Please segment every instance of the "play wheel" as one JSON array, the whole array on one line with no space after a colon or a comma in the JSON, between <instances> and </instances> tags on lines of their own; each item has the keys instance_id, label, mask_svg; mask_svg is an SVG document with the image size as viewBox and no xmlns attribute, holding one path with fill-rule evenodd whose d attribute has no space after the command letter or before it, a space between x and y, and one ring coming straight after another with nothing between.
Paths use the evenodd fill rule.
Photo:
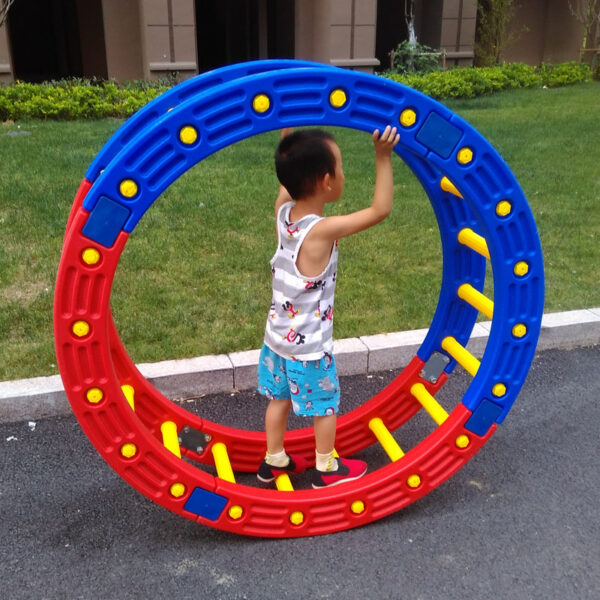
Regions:
<instances>
[{"instance_id":1,"label":"play wheel","mask_svg":"<svg viewBox=\"0 0 600 600\"><path fill-rule=\"evenodd\" d=\"M81 426L103 457L124 479L150 499L183 516L217 528L248 535L290 537L328 533L362 525L405 507L447 480L477 452L506 417L528 373L539 333L543 306L543 263L537 230L525 198L513 174L492 146L461 118L433 100L405 86L380 77L300 61L260 61L216 70L178 85L146 106L116 132L87 171L71 210L56 285L54 317L58 364L67 394ZM348 127L370 132L394 123L401 129L401 141L395 152L409 165L427 193L439 224L443 255L443 272L439 301L426 338L412 361L385 390L339 419L336 447L341 455L351 454L379 441L391 462L358 480L323 490L294 490L287 476L279 476L276 490L236 484L235 471L255 472L265 453L264 432L240 430L205 420L172 403L141 376L119 339L109 308L112 282L123 248L141 217L159 195L184 172L208 156L244 138L282 127L311 125ZM457 363L474 376L462 399L448 415L434 397ZM404 452L392 434L423 407L431 416L436 426L416 447ZM490 339L480 360L465 348L479 312L491 319ZM286 449L315 462L312 428L291 431L286 438ZM487 261L491 264L494 283L493 301L482 294ZM215 465L216 477L191 462Z\"/></svg>"}]
</instances>

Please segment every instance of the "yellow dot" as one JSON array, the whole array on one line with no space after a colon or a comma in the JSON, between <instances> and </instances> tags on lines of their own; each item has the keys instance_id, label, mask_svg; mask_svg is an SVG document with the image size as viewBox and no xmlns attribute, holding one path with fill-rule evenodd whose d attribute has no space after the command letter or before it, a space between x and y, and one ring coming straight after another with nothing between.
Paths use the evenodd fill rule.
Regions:
<instances>
[{"instance_id":1,"label":"yellow dot","mask_svg":"<svg viewBox=\"0 0 600 600\"><path fill-rule=\"evenodd\" d=\"M512 209L512 206L510 202L506 200L501 200L496 206L496 214L501 217L504 217L509 215Z\"/></svg>"},{"instance_id":2,"label":"yellow dot","mask_svg":"<svg viewBox=\"0 0 600 600\"><path fill-rule=\"evenodd\" d=\"M186 488L184 484L177 482L179 483L174 483L170 488L170 493L173 497L178 498L182 497L185 493L186 492Z\"/></svg>"},{"instance_id":3,"label":"yellow dot","mask_svg":"<svg viewBox=\"0 0 600 600\"><path fill-rule=\"evenodd\" d=\"M467 164L471 162L473 158L473 153L471 149L466 146L458 151L457 155L457 159L460 164Z\"/></svg>"},{"instance_id":4,"label":"yellow dot","mask_svg":"<svg viewBox=\"0 0 600 600\"><path fill-rule=\"evenodd\" d=\"M238 505L234 505L229 509L228 513L231 518L235 520L236 520L242 517L243 513L243 511L242 507Z\"/></svg>"},{"instance_id":5,"label":"yellow dot","mask_svg":"<svg viewBox=\"0 0 600 600\"><path fill-rule=\"evenodd\" d=\"M295 525L299 525L304 521L304 517L303 513L299 511L294 511L290 516L290 522Z\"/></svg>"},{"instance_id":6,"label":"yellow dot","mask_svg":"<svg viewBox=\"0 0 600 600\"><path fill-rule=\"evenodd\" d=\"M525 275L529 272L529 266L527 262L523 261L518 261L520 262L517 262L514 268L514 274L521 277Z\"/></svg>"},{"instance_id":7,"label":"yellow dot","mask_svg":"<svg viewBox=\"0 0 600 600\"><path fill-rule=\"evenodd\" d=\"M127 458L131 458L135 456L137 452L137 448L135 444L131 443L125 443L121 448L121 453L123 457Z\"/></svg>"},{"instance_id":8,"label":"yellow dot","mask_svg":"<svg viewBox=\"0 0 600 600\"><path fill-rule=\"evenodd\" d=\"M497 397L500 397L505 395L507 390L506 386L502 383L498 383L493 386L492 390L492 394Z\"/></svg>"},{"instance_id":9,"label":"yellow dot","mask_svg":"<svg viewBox=\"0 0 600 600\"><path fill-rule=\"evenodd\" d=\"M363 501L358 500L351 503L351 511L356 514L360 514L361 513L365 510L365 506Z\"/></svg>"},{"instance_id":10,"label":"yellow dot","mask_svg":"<svg viewBox=\"0 0 600 600\"><path fill-rule=\"evenodd\" d=\"M467 448L470 443L470 438L466 435L462 434L456 438L455 443L457 447L462 449Z\"/></svg>"},{"instance_id":11,"label":"yellow dot","mask_svg":"<svg viewBox=\"0 0 600 600\"><path fill-rule=\"evenodd\" d=\"M408 477L407 482L408 486L412 488L417 488L421 483L421 479L419 475L414 474Z\"/></svg>"},{"instance_id":12,"label":"yellow dot","mask_svg":"<svg viewBox=\"0 0 600 600\"><path fill-rule=\"evenodd\" d=\"M179 133L179 137L182 142L187 145L191 145L198 139L198 135L197 130L193 127L188 125L182 128Z\"/></svg>"},{"instance_id":13,"label":"yellow dot","mask_svg":"<svg viewBox=\"0 0 600 600\"><path fill-rule=\"evenodd\" d=\"M345 92L341 89L336 89L331 92L329 99L330 103L333 107L340 108L344 106L347 101L347 97Z\"/></svg>"},{"instance_id":14,"label":"yellow dot","mask_svg":"<svg viewBox=\"0 0 600 600\"><path fill-rule=\"evenodd\" d=\"M119 188L120 192L124 197L128 198L132 198L137 194L138 188L137 184L131 179L126 179L121 182Z\"/></svg>"},{"instance_id":15,"label":"yellow dot","mask_svg":"<svg viewBox=\"0 0 600 600\"><path fill-rule=\"evenodd\" d=\"M89 333L90 329L90 325L85 321L77 321L73 324L72 329L73 333L78 337L84 337Z\"/></svg>"},{"instance_id":16,"label":"yellow dot","mask_svg":"<svg viewBox=\"0 0 600 600\"><path fill-rule=\"evenodd\" d=\"M82 258L83 262L89 265L94 265L98 263L101 257L100 253L97 249L93 248L86 248L82 253Z\"/></svg>"},{"instance_id":17,"label":"yellow dot","mask_svg":"<svg viewBox=\"0 0 600 600\"><path fill-rule=\"evenodd\" d=\"M88 401L92 404L96 404L100 402L103 398L103 392L100 388L94 387L89 389L86 393L86 397Z\"/></svg>"},{"instance_id":18,"label":"yellow dot","mask_svg":"<svg viewBox=\"0 0 600 600\"><path fill-rule=\"evenodd\" d=\"M270 100L268 96L264 94L259 94L254 97L252 105L254 110L258 113L265 113L270 108L271 104Z\"/></svg>"},{"instance_id":19,"label":"yellow dot","mask_svg":"<svg viewBox=\"0 0 600 600\"><path fill-rule=\"evenodd\" d=\"M525 336L527 332L526 326L524 324L520 323L515 325L512 329L512 333L514 337L521 338Z\"/></svg>"},{"instance_id":20,"label":"yellow dot","mask_svg":"<svg viewBox=\"0 0 600 600\"><path fill-rule=\"evenodd\" d=\"M416 121L417 116L415 111L411 109L405 109L401 114L399 120L402 126L409 127L413 125Z\"/></svg>"}]
</instances>

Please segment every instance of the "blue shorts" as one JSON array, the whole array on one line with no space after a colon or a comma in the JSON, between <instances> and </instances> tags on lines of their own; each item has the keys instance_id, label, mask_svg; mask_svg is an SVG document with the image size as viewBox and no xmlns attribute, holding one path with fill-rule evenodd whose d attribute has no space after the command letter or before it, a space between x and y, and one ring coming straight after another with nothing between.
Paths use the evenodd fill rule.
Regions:
<instances>
[{"instance_id":1,"label":"blue shorts","mask_svg":"<svg viewBox=\"0 0 600 600\"><path fill-rule=\"evenodd\" d=\"M339 411L340 396L340 389L336 366L332 355L327 354L319 360L302 361L283 358L263 344L258 366L258 391L269 399L284 400L291 399L294 413L301 416L325 416L334 414Z\"/></svg>"}]
</instances>

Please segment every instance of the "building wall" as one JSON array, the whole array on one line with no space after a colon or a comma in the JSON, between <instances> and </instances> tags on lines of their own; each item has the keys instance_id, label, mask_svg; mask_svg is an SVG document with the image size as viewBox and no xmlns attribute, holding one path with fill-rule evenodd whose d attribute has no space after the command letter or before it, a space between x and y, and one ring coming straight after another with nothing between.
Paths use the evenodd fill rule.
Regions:
<instances>
[{"instance_id":1,"label":"building wall","mask_svg":"<svg viewBox=\"0 0 600 600\"><path fill-rule=\"evenodd\" d=\"M371 71L380 63L375 57L375 46L377 7L377 0L297 0L295 12L295 49L296 58L316 61L360 70Z\"/></svg>"},{"instance_id":2,"label":"building wall","mask_svg":"<svg viewBox=\"0 0 600 600\"><path fill-rule=\"evenodd\" d=\"M182 79L192 76L198 72L196 44L194 0L140 0L142 37L145 52L144 77L151 79L156 79L176 71Z\"/></svg>"},{"instance_id":3,"label":"building wall","mask_svg":"<svg viewBox=\"0 0 600 600\"><path fill-rule=\"evenodd\" d=\"M142 79L145 75L144 63L146 62L142 44L140 17L140 9L138 0L102 0L103 23L106 46L107 75L110 79L121 80Z\"/></svg>"},{"instance_id":4,"label":"building wall","mask_svg":"<svg viewBox=\"0 0 600 600\"><path fill-rule=\"evenodd\" d=\"M12 72L12 68L7 29L6 25L3 25L0 29L0 83L8 83L13 80Z\"/></svg>"},{"instance_id":5,"label":"building wall","mask_svg":"<svg viewBox=\"0 0 600 600\"><path fill-rule=\"evenodd\" d=\"M567 2L563 0L528 0L518 4L514 21L519 24L512 29L517 40L503 51L502 58L508 62L519 61L534 65L544 62L560 62L579 59L579 50L583 36L583 27L570 13Z\"/></svg>"}]
</instances>

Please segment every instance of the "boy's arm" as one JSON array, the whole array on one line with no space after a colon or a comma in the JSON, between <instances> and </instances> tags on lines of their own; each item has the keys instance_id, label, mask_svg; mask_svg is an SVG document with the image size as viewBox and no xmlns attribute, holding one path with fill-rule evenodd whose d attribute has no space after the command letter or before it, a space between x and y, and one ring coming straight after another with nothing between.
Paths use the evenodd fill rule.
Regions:
<instances>
[{"instance_id":1,"label":"boy's arm","mask_svg":"<svg viewBox=\"0 0 600 600\"><path fill-rule=\"evenodd\" d=\"M280 184L278 195L276 199L275 206L275 218L277 219L278 214L280 209L282 205L293 200L288 192L284 186ZM293 132L293 128L283 128L280 133L280 139L282 139Z\"/></svg>"},{"instance_id":2,"label":"boy's arm","mask_svg":"<svg viewBox=\"0 0 600 600\"><path fill-rule=\"evenodd\" d=\"M381 135L377 129L372 134L376 157L376 179L372 205L365 209L357 211L348 215L328 217L315 227L314 234L322 238L326 245L336 240L364 230L384 220L391 212L393 204L393 173L391 157L392 148L399 142L400 137L395 127L387 126Z\"/></svg>"}]
</instances>

